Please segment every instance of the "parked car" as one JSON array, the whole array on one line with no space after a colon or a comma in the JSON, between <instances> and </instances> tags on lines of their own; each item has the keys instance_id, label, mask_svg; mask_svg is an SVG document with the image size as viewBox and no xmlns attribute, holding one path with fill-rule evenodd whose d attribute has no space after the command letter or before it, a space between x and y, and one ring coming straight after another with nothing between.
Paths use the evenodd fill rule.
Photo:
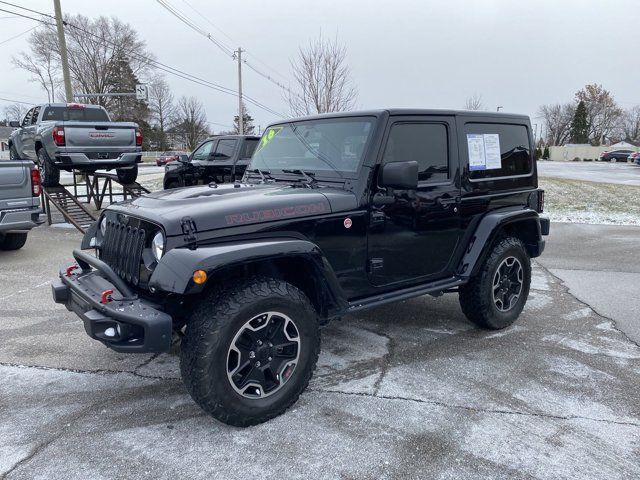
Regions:
<instances>
[{"instance_id":1,"label":"parked car","mask_svg":"<svg viewBox=\"0 0 640 480\"><path fill-rule=\"evenodd\" d=\"M631 152L627 158L627 161L632 163L636 163L640 157L640 152Z\"/></svg>"},{"instance_id":2,"label":"parked car","mask_svg":"<svg viewBox=\"0 0 640 480\"><path fill-rule=\"evenodd\" d=\"M544 192L539 189L530 120L526 116L498 113L395 109L322 115L275 124L266 129L241 182L151 193L127 202L110 205L83 238L81 248L96 247L96 256L78 249L73 252L76 262L61 270L52 287L54 300L79 315L89 336L122 353L169 351L174 336L181 339L181 373L190 396L207 412L228 425L251 426L281 414L294 403L310 381L320 350L320 325L355 312L427 294L458 293L462 310L469 320L482 328L501 329L513 324L525 307L531 282L531 258L542 254L550 221L542 216Z\"/></svg>"},{"instance_id":3,"label":"parked car","mask_svg":"<svg viewBox=\"0 0 640 480\"><path fill-rule=\"evenodd\" d=\"M127 184L135 182L141 157L142 135L136 123L128 122L112 122L106 110L102 106L71 103L69 104L43 104L31 108L20 123L15 121L10 122L10 126L18 128L11 135L9 139L10 159L30 159L38 165L43 186L53 186L59 183L60 170L72 171L93 172L100 169L116 169L119 182Z\"/></svg>"},{"instance_id":4,"label":"parked car","mask_svg":"<svg viewBox=\"0 0 640 480\"><path fill-rule=\"evenodd\" d=\"M40 199L41 189L40 174L33 162L24 160L0 160L0 250L16 250L22 248L27 240L28 232L36 226L42 223L40 219Z\"/></svg>"},{"instance_id":5,"label":"parked car","mask_svg":"<svg viewBox=\"0 0 640 480\"><path fill-rule=\"evenodd\" d=\"M617 150L605 152L601 153L599 159L601 161L619 162L620 161L627 162L628 156L634 151L626 149L620 149L622 150Z\"/></svg>"},{"instance_id":6,"label":"parked car","mask_svg":"<svg viewBox=\"0 0 640 480\"><path fill-rule=\"evenodd\" d=\"M213 183L227 183L241 179L255 149L261 137L249 135L223 135L209 138L196 147L190 156L181 155L178 162L171 163L165 167L165 174L163 184L165 189Z\"/></svg>"},{"instance_id":7,"label":"parked car","mask_svg":"<svg viewBox=\"0 0 640 480\"><path fill-rule=\"evenodd\" d=\"M169 152L163 152L160 156L156 158L156 162L157 166L163 166L178 159L180 155L184 155L184 152L171 151Z\"/></svg>"}]
</instances>

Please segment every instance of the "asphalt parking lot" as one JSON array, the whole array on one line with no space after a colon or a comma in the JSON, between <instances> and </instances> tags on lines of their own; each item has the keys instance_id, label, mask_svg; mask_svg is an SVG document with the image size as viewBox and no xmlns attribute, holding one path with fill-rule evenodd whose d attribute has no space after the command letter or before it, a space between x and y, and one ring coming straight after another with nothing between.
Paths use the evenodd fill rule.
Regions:
<instances>
[{"instance_id":1,"label":"asphalt parking lot","mask_svg":"<svg viewBox=\"0 0 640 480\"><path fill-rule=\"evenodd\" d=\"M640 478L640 349L635 328L640 310L627 296L640 275L640 259L632 252L640 230L632 227L553 225L546 255L535 265L533 288L525 311L515 326L500 332L479 331L465 320L454 296L422 297L346 318L323 329L323 352L310 388L289 412L268 423L246 429L229 428L205 415L191 400L179 379L176 355L126 355L115 353L88 338L78 317L52 302L48 283L81 238L76 231L47 227L35 229L23 251L0 253L0 451L0 475L9 478L297 478ZM592 289L609 282L609 302L599 303Z\"/></svg>"}]
</instances>

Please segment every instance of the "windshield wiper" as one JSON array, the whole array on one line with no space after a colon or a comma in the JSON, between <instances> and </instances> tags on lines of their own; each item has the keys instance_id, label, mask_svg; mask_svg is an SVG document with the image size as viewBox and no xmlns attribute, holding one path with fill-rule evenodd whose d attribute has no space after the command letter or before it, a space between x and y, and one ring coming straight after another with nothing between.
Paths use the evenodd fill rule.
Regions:
<instances>
[{"instance_id":1,"label":"windshield wiper","mask_svg":"<svg viewBox=\"0 0 640 480\"><path fill-rule=\"evenodd\" d=\"M283 169L282 172L285 173L294 174L303 176L305 184L311 187L315 185L317 181L314 177L316 173L312 172L304 171L300 169Z\"/></svg>"},{"instance_id":2,"label":"windshield wiper","mask_svg":"<svg viewBox=\"0 0 640 480\"><path fill-rule=\"evenodd\" d=\"M271 172L267 170L262 170L258 168L254 168L256 169L247 169L246 172L252 173L256 173L260 175L261 181L263 183L267 183L267 180L275 181L275 179L271 176Z\"/></svg>"}]
</instances>

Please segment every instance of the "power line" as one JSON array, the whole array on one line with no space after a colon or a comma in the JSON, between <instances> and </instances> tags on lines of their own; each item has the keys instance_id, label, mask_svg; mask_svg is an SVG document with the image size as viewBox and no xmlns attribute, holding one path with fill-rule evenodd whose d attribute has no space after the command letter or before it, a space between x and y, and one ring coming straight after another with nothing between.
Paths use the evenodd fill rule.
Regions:
<instances>
[{"instance_id":1,"label":"power line","mask_svg":"<svg viewBox=\"0 0 640 480\"><path fill-rule=\"evenodd\" d=\"M31 106L35 104L32 102L30 103L17 100L13 99L9 99L0 97L0 100L3 101L14 103L22 104Z\"/></svg>"},{"instance_id":2,"label":"power line","mask_svg":"<svg viewBox=\"0 0 640 480\"><path fill-rule=\"evenodd\" d=\"M33 27L21 33L11 37L1 42L0 41L0 45L3 45L15 39L32 31L36 29L38 27Z\"/></svg>"},{"instance_id":3,"label":"power line","mask_svg":"<svg viewBox=\"0 0 640 480\"><path fill-rule=\"evenodd\" d=\"M165 64L147 56L131 51L127 52L133 55L148 62L158 69L165 72L179 77L192 82L226 94L235 96L238 93L232 89L187 73ZM251 97L245 96L244 98L250 103L280 118L285 118L286 116L257 101ZM67 27L74 28L88 35L115 46L115 44L107 39L75 25L65 20L64 25ZM41 12L0 0L0 3L5 4L41 15L49 18L56 19L51 15ZM42 23L51 26L55 25L42 19L39 19L0 8L0 11L10 13Z\"/></svg>"}]
</instances>

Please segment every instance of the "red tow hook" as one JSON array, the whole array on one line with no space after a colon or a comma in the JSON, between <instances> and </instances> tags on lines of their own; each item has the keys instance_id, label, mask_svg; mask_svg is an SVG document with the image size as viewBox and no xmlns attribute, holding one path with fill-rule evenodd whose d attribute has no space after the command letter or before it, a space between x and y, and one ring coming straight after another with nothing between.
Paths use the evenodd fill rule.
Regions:
<instances>
[{"instance_id":1,"label":"red tow hook","mask_svg":"<svg viewBox=\"0 0 640 480\"><path fill-rule=\"evenodd\" d=\"M71 265L66 268L66 276L69 277L71 276L73 271L79 268L80 267L76 264L72 265Z\"/></svg>"},{"instance_id":2,"label":"red tow hook","mask_svg":"<svg viewBox=\"0 0 640 480\"><path fill-rule=\"evenodd\" d=\"M110 302L112 300L111 295L113 294L113 290L109 289L106 290L101 293L101 304L106 304Z\"/></svg>"}]
</instances>

